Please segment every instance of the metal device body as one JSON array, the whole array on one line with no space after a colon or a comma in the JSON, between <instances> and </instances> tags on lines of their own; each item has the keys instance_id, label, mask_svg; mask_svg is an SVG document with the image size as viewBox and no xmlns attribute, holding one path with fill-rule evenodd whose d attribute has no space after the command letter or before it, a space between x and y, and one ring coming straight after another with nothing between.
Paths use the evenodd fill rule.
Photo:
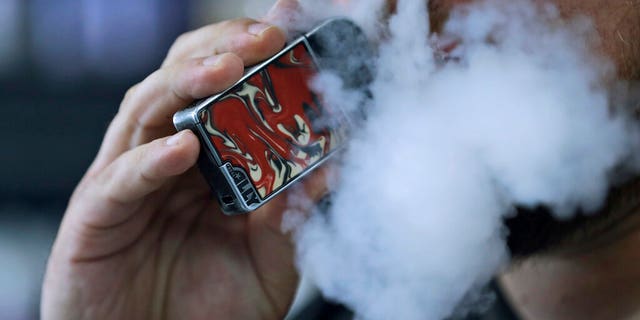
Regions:
<instances>
[{"instance_id":1,"label":"metal device body","mask_svg":"<svg viewBox=\"0 0 640 320\"><path fill-rule=\"evenodd\" d=\"M283 50L269 59L246 70L241 80L223 92L195 102L174 115L174 125L178 130L191 129L198 137L202 147L199 160L199 166L217 198L224 213L235 214L253 211L280 193L324 162L344 145L353 115L332 106L326 106L321 99L308 88L308 81L320 70L331 70L341 77L346 87L359 89L365 87L372 77L372 71L367 62L372 56L372 51L362 31L349 20L338 18L327 21L288 44Z\"/></svg>"}]
</instances>

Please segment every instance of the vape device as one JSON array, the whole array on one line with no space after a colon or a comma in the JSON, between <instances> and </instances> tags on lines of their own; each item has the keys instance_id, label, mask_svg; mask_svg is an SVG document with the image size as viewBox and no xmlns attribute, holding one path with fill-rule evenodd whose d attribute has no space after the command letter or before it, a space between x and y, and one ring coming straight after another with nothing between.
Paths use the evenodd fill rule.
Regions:
<instances>
[{"instance_id":1,"label":"vape device","mask_svg":"<svg viewBox=\"0 0 640 320\"><path fill-rule=\"evenodd\" d=\"M371 64L372 52L366 37L358 27L347 19L335 18L325 22L290 43L281 51L266 61L247 69L241 80L223 92L198 101L174 115L174 125L178 130L189 129L195 132L202 146L199 162L199 166L226 214L236 214L252 211L264 204L325 161L344 145L355 118L361 117L361 112L346 111L326 104L323 99L309 88L309 83L320 70L331 70L341 78L345 87L363 91L372 78Z\"/></svg>"}]
</instances>

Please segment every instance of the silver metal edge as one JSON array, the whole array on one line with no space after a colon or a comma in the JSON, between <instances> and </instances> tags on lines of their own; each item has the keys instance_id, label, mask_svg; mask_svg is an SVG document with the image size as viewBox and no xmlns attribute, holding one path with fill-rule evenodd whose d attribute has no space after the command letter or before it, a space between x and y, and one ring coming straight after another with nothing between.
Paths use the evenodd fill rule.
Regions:
<instances>
[{"instance_id":1,"label":"silver metal edge","mask_svg":"<svg viewBox=\"0 0 640 320\"><path fill-rule=\"evenodd\" d=\"M339 20L350 20L345 17L341 17L340 16L336 17L330 18L324 21L319 25L315 27L314 28L303 35L305 37L310 37L320 29L324 27L329 24Z\"/></svg>"},{"instance_id":2,"label":"silver metal edge","mask_svg":"<svg viewBox=\"0 0 640 320\"><path fill-rule=\"evenodd\" d=\"M244 198L240 192L231 175L226 164L219 167L223 175L232 187L231 189L236 199L235 203L239 208L242 212L233 213L229 213L225 212L225 214L234 215L246 213L254 210L263 205L268 200L258 199L260 203L250 206L245 202ZM256 191L254 185L252 181L250 181L251 187ZM246 179L251 179L248 175Z\"/></svg>"},{"instance_id":3,"label":"silver metal edge","mask_svg":"<svg viewBox=\"0 0 640 320\"><path fill-rule=\"evenodd\" d=\"M196 124L198 123L197 114L197 105L192 107L188 107L175 113L173 117L173 123L178 132L187 129L194 129Z\"/></svg>"},{"instance_id":4,"label":"silver metal edge","mask_svg":"<svg viewBox=\"0 0 640 320\"><path fill-rule=\"evenodd\" d=\"M199 133L201 136L206 138L201 140L206 144L206 149L208 153L212 156L215 161L215 165L219 167L219 166L223 165L222 161L217 151L209 139L209 135L200 120L199 114L202 109L199 109L194 111L198 122L197 122L196 126Z\"/></svg>"}]
</instances>

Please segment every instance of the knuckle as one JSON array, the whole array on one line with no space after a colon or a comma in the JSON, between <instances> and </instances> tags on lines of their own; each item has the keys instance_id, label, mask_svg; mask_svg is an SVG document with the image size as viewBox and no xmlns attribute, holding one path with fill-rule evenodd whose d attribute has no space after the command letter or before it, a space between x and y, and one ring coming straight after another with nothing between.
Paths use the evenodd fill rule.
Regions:
<instances>
[{"instance_id":1,"label":"knuckle","mask_svg":"<svg viewBox=\"0 0 640 320\"><path fill-rule=\"evenodd\" d=\"M263 56L267 56L273 54L275 50L274 42L270 41L257 41L253 44L254 46L254 51L255 51L257 55Z\"/></svg>"},{"instance_id":2,"label":"knuckle","mask_svg":"<svg viewBox=\"0 0 640 320\"><path fill-rule=\"evenodd\" d=\"M219 22L214 25L216 28L225 29L231 29L239 27L243 27L248 24L255 22L255 20L248 18L234 18L236 19L232 19Z\"/></svg>"},{"instance_id":3,"label":"knuckle","mask_svg":"<svg viewBox=\"0 0 640 320\"><path fill-rule=\"evenodd\" d=\"M70 202L72 203L76 201L78 200L76 199L83 199L87 198L87 190L91 185L95 184L96 177L94 176L85 176L79 183L74 190L70 198Z\"/></svg>"},{"instance_id":4,"label":"knuckle","mask_svg":"<svg viewBox=\"0 0 640 320\"><path fill-rule=\"evenodd\" d=\"M188 46L189 40L192 36L194 31L189 31L179 35L174 41L167 53L167 55L162 65L164 66L171 63L173 59L174 60L186 49L182 49Z\"/></svg>"},{"instance_id":5,"label":"knuckle","mask_svg":"<svg viewBox=\"0 0 640 320\"><path fill-rule=\"evenodd\" d=\"M230 27L237 19L232 19L234 20L227 20L221 21L203 28L201 29L205 29L205 28L210 30L213 29L226 29Z\"/></svg>"},{"instance_id":6,"label":"knuckle","mask_svg":"<svg viewBox=\"0 0 640 320\"><path fill-rule=\"evenodd\" d=\"M189 31L184 33L183 33L178 36L172 45L170 51L175 49L178 48L185 43L187 43L189 38L190 38L193 33L193 31Z\"/></svg>"},{"instance_id":7,"label":"knuckle","mask_svg":"<svg viewBox=\"0 0 640 320\"><path fill-rule=\"evenodd\" d=\"M159 80L162 76L163 69L159 69L148 75L145 79L131 87L126 91L123 99L120 106L120 111L127 113L131 113L136 110L141 108L142 101L143 101L145 96L148 96L151 90L150 89L158 86Z\"/></svg>"},{"instance_id":8,"label":"knuckle","mask_svg":"<svg viewBox=\"0 0 640 320\"><path fill-rule=\"evenodd\" d=\"M126 90L123 100L123 105L128 104L126 103L132 100L138 90L140 83L138 83Z\"/></svg>"}]
</instances>

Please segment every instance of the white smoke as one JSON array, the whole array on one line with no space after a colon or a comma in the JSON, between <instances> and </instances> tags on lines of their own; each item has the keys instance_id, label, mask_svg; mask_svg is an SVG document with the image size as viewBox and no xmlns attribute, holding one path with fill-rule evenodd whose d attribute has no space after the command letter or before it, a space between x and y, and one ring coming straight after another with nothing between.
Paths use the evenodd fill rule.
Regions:
<instances>
[{"instance_id":1,"label":"white smoke","mask_svg":"<svg viewBox=\"0 0 640 320\"><path fill-rule=\"evenodd\" d=\"M613 73L612 64L593 53L595 31L585 18L561 21L554 7L534 5L529 1L485 1L452 13L444 31L447 36L461 39L454 60L442 65L437 62L429 42L428 18L425 0L398 0L397 13L390 18L387 38L381 44L377 62L378 74L370 89L373 94L368 120L351 141L334 188L335 194L330 212L314 215L298 227L296 233L299 265L327 297L345 303L363 319L441 319L449 316L469 292L484 285L508 260L502 219L515 204L529 206L544 204L552 208L559 218L569 217L576 209L593 210L603 203L612 171L625 160L636 141L634 132L621 112L614 112L604 83ZM361 0L346 5L306 4L306 12L321 17L341 12L354 18L372 34L379 32L382 2ZM357 101L350 92L338 90L330 75L322 75L315 84L329 101Z\"/></svg>"},{"instance_id":2,"label":"white smoke","mask_svg":"<svg viewBox=\"0 0 640 320\"><path fill-rule=\"evenodd\" d=\"M387 0L360 0L356 1L344 0L324 0L320 1L308 0L277 0L275 5L269 0L243 0L244 13L248 16L258 19L262 19L266 18L270 23L280 26L283 30L290 31L290 36L294 36L299 33L308 31L312 28L320 21L337 16L348 17L359 25L367 34L370 38L374 39L379 36L383 26L383 16L387 10ZM272 8L277 7L277 10L264 10L268 7Z\"/></svg>"}]
</instances>

